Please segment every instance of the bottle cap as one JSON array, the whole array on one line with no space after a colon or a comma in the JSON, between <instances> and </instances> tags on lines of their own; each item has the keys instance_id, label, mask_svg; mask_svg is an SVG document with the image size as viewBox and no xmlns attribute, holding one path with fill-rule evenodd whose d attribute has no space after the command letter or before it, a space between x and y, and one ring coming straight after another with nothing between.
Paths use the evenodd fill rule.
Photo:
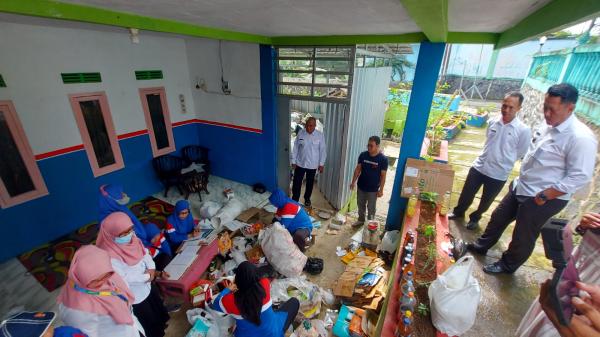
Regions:
<instances>
[{"instance_id":1,"label":"bottle cap","mask_svg":"<svg viewBox=\"0 0 600 337\"><path fill-rule=\"evenodd\" d=\"M407 319L408 318L412 317L412 312L408 310L406 310L404 315Z\"/></svg>"},{"instance_id":2,"label":"bottle cap","mask_svg":"<svg viewBox=\"0 0 600 337\"><path fill-rule=\"evenodd\" d=\"M407 272L408 277L409 276L413 276L413 275L412 271L408 271L410 272Z\"/></svg>"},{"instance_id":3,"label":"bottle cap","mask_svg":"<svg viewBox=\"0 0 600 337\"><path fill-rule=\"evenodd\" d=\"M410 319L408 318L404 318L403 322L405 326L406 325L410 325Z\"/></svg>"},{"instance_id":4,"label":"bottle cap","mask_svg":"<svg viewBox=\"0 0 600 337\"><path fill-rule=\"evenodd\" d=\"M408 295L410 297L414 297L414 293L413 292L409 292Z\"/></svg>"}]
</instances>

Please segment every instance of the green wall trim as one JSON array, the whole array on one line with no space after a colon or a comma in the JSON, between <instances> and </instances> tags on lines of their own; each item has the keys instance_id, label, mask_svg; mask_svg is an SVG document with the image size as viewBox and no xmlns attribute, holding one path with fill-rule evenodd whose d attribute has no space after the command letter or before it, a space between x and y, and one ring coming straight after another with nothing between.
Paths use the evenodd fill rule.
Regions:
<instances>
[{"instance_id":1,"label":"green wall trim","mask_svg":"<svg viewBox=\"0 0 600 337\"><path fill-rule=\"evenodd\" d=\"M449 32L447 38L447 42L450 43L478 44L496 44L500 36L500 33L473 32Z\"/></svg>"},{"instance_id":2,"label":"green wall trim","mask_svg":"<svg viewBox=\"0 0 600 337\"><path fill-rule=\"evenodd\" d=\"M446 42L448 35L448 0L400 0L408 12L409 15L421 29L430 42Z\"/></svg>"},{"instance_id":3,"label":"green wall trim","mask_svg":"<svg viewBox=\"0 0 600 337\"><path fill-rule=\"evenodd\" d=\"M278 46L326 45L344 45L367 44L390 43L418 43L427 40L427 37L422 33L406 33L408 34L388 35L354 35L332 36L286 36L272 37L271 40L272 44Z\"/></svg>"},{"instance_id":4,"label":"green wall trim","mask_svg":"<svg viewBox=\"0 0 600 337\"><path fill-rule=\"evenodd\" d=\"M499 53L499 51L500 50L496 49L494 50L493 50L491 59L487 69L486 78L488 79L492 79L493 77L494 71L496 66Z\"/></svg>"},{"instance_id":5,"label":"green wall trim","mask_svg":"<svg viewBox=\"0 0 600 337\"><path fill-rule=\"evenodd\" d=\"M103 9L89 6L65 3L47 0L0 0L0 12L76 21L130 28L136 28L144 30L179 34L191 36L202 37L225 40L270 44L271 40L269 37L220 29L201 26L171 20L148 17L134 14Z\"/></svg>"},{"instance_id":6,"label":"green wall trim","mask_svg":"<svg viewBox=\"0 0 600 337\"><path fill-rule=\"evenodd\" d=\"M554 31L584 20L594 18L600 15L600 1L596 0L554 0L549 3L524 19L511 28L502 33L496 47L498 49L514 45L530 38Z\"/></svg>"}]
</instances>

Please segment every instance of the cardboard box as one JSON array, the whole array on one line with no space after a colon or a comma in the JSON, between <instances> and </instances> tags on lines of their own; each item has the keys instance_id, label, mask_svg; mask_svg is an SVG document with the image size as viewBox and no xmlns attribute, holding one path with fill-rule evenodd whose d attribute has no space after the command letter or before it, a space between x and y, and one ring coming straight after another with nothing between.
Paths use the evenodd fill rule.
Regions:
<instances>
[{"instance_id":1,"label":"cardboard box","mask_svg":"<svg viewBox=\"0 0 600 337\"><path fill-rule=\"evenodd\" d=\"M242 212L241 214L237 216L236 220L247 223L251 223L251 219L258 215L261 209L255 207L251 207Z\"/></svg>"},{"instance_id":2,"label":"cardboard box","mask_svg":"<svg viewBox=\"0 0 600 337\"><path fill-rule=\"evenodd\" d=\"M274 213L271 213L263 209L252 207L246 210L239 215L236 220L250 224L254 223L271 224L271 220L274 218Z\"/></svg>"},{"instance_id":3,"label":"cardboard box","mask_svg":"<svg viewBox=\"0 0 600 337\"><path fill-rule=\"evenodd\" d=\"M409 158L406 164L401 192L401 197L409 198L415 191L424 192L434 192L438 193L438 202L442 202L445 192L452 192L454 173L450 165Z\"/></svg>"}]
</instances>

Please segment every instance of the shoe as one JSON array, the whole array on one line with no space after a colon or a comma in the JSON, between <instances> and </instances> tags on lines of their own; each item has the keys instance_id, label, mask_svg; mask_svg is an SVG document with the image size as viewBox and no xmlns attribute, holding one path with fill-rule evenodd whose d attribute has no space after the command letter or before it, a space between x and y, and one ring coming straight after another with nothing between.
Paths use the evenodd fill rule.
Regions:
<instances>
[{"instance_id":1,"label":"shoe","mask_svg":"<svg viewBox=\"0 0 600 337\"><path fill-rule=\"evenodd\" d=\"M486 265L483 267L483 271L489 274L500 274L502 273L511 274L512 272L505 268L502 262L501 261L497 261L497 262L490 264Z\"/></svg>"},{"instance_id":2,"label":"shoe","mask_svg":"<svg viewBox=\"0 0 600 337\"><path fill-rule=\"evenodd\" d=\"M352 226L353 227L359 227L364 225L364 221L357 221L353 223Z\"/></svg>"},{"instance_id":3,"label":"shoe","mask_svg":"<svg viewBox=\"0 0 600 337\"><path fill-rule=\"evenodd\" d=\"M471 242L466 244L466 248L470 251L480 255L486 255L487 253L487 249L485 249L482 247L476 244L476 243Z\"/></svg>"},{"instance_id":4,"label":"shoe","mask_svg":"<svg viewBox=\"0 0 600 337\"><path fill-rule=\"evenodd\" d=\"M305 199L304 205L305 207L310 208L312 204L311 203L310 201L306 201Z\"/></svg>"},{"instance_id":5,"label":"shoe","mask_svg":"<svg viewBox=\"0 0 600 337\"><path fill-rule=\"evenodd\" d=\"M178 312L181 308L181 304L170 304L165 306L167 310L169 313L173 313Z\"/></svg>"},{"instance_id":6,"label":"shoe","mask_svg":"<svg viewBox=\"0 0 600 337\"><path fill-rule=\"evenodd\" d=\"M478 228L479 226L478 222L474 221L469 221L467 225L466 226L467 229L470 230L474 230Z\"/></svg>"},{"instance_id":7,"label":"shoe","mask_svg":"<svg viewBox=\"0 0 600 337\"><path fill-rule=\"evenodd\" d=\"M464 218L464 215L459 215L452 212L448 214L448 219L450 220L454 220Z\"/></svg>"}]
</instances>

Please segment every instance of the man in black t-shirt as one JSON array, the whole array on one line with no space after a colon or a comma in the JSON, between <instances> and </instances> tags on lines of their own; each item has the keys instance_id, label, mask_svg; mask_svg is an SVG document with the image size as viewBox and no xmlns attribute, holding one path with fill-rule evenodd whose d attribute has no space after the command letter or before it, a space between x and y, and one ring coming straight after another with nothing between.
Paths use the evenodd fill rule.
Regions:
<instances>
[{"instance_id":1,"label":"man in black t-shirt","mask_svg":"<svg viewBox=\"0 0 600 337\"><path fill-rule=\"evenodd\" d=\"M358 184L357 196L358 212L359 216L358 221L353 225L358 226L363 225L365 221L365 211L368 205L368 220L374 219L376 208L377 197L382 197L386 178L386 174L388 166L388 159L380 151L380 138L377 136L371 136L368 141L368 151L362 152L358 159L358 163L355 169L350 188L352 191Z\"/></svg>"}]
</instances>

